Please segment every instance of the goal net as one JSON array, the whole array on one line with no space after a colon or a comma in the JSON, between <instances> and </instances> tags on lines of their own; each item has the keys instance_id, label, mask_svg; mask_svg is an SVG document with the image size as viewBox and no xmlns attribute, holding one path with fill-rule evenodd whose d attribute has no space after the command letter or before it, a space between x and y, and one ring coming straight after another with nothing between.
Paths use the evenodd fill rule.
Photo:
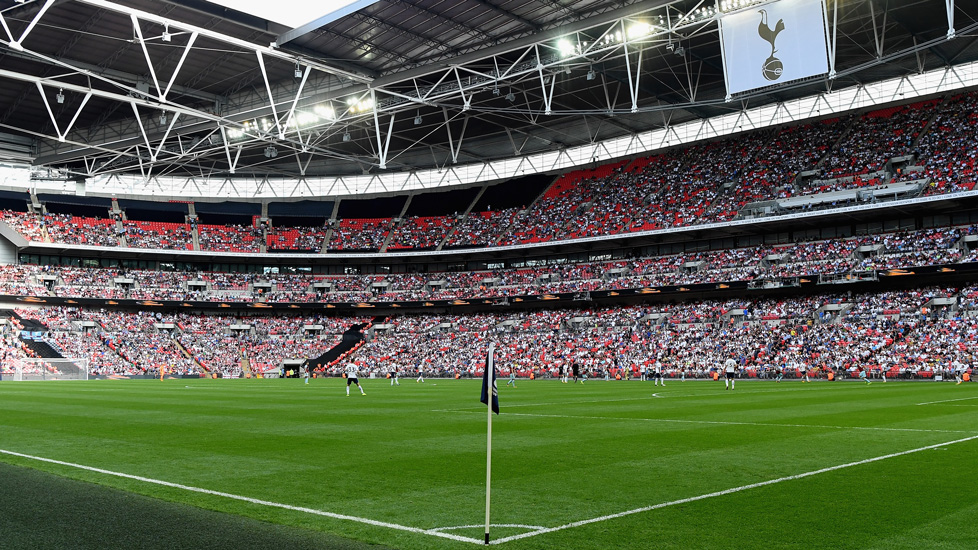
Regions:
<instances>
[{"instance_id":1,"label":"goal net","mask_svg":"<svg viewBox=\"0 0 978 550\"><path fill-rule=\"evenodd\" d=\"M7 364L3 366L3 378L18 381L63 380L88 380L88 359L76 358L17 358L9 360Z\"/></svg>"}]
</instances>

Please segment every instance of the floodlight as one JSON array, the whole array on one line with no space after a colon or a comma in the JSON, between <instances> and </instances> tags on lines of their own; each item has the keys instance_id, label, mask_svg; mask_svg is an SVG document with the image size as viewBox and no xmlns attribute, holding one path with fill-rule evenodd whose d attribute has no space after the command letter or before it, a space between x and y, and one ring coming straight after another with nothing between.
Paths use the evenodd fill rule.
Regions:
<instances>
[{"instance_id":1,"label":"floodlight","mask_svg":"<svg viewBox=\"0 0 978 550\"><path fill-rule=\"evenodd\" d=\"M166 112L161 112L159 117L159 121L160 125L165 125L167 122L167 117Z\"/></svg>"},{"instance_id":2,"label":"floodlight","mask_svg":"<svg viewBox=\"0 0 978 550\"><path fill-rule=\"evenodd\" d=\"M557 47L563 57L567 57L573 55L574 51L574 46L567 38L563 38L558 41Z\"/></svg>"},{"instance_id":3,"label":"floodlight","mask_svg":"<svg viewBox=\"0 0 978 550\"><path fill-rule=\"evenodd\" d=\"M343 142L348 142L351 140L351 136L349 132L348 131L343 134L342 139Z\"/></svg>"},{"instance_id":4,"label":"floodlight","mask_svg":"<svg viewBox=\"0 0 978 550\"><path fill-rule=\"evenodd\" d=\"M419 115L414 118L414 125L421 125L422 123L422 117Z\"/></svg>"},{"instance_id":5,"label":"floodlight","mask_svg":"<svg viewBox=\"0 0 978 550\"><path fill-rule=\"evenodd\" d=\"M594 70L590 69L587 73L586 78L589 81L593 80L596 78L596 74Z\"/></svg>"},{"instance_id":6,"label":"floodlight","mask_svg":"<svg viewBox=\"0 0 978 550\"><path fill-rule=\"evenodd\" d=\"M505 99L511 102L514 102L516 98L514 93L510 92L505 96Z\"/></svg>"},{"instance_id":7,"label":"floodlight","mask_svg":"<svg viewBox=\"0 0 978 550\"><path fill-rule=\"evenodd\" d=\"M302 74L302 72L299 64L297 62L296 64L294 74L295 78L301 78Z\"/></svg>"},{"instance_id":8,"label":"floodlight","mask_svg":"<svg viewBox=\"0 0 978 550\"><path fill-rule=\"evenodd\" d=\"M65 97L63 94L63 89L59 89L59 90L55 97L58 104L63 104L65 99Z\"/></svg>"},{"instance_id":9,"label":"floodlight","mask_svg":"<svg viewBox=\"0 0 978 550\"><path fill-rule=\"evenodd\" d=\"M160 39L164 42L170 42L172 35L169 33L168 24L169 23L165 23L164 28L164 30Z\"/></svg>"}]
</instances>

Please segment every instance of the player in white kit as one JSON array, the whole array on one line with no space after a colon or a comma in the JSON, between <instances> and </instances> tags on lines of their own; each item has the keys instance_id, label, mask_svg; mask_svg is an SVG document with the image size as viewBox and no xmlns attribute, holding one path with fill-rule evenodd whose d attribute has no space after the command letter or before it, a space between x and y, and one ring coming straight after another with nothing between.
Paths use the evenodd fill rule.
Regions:
<instances>
[{"instance_id":1,"label":"player in white kit","mask_svg":"<svg viewBox=\"0 0 978 550\"><path fill-rule=\"evenodd\" d=\"M345 369L347 381L346 390L346 395L350 396L350 384L356 384L362 395L366 395L358 380L358 367L355 363L351 362L347 364Z\"/></svg>"},{"instance_id":2,"label":"player in white kit","mask_svg":"<svg viewBox=\"0 0 978 550\"><path fill-rule=\"evenodd\" d=\"M728 358L724 364L725 380L725 389L733 389L735 385L735 375L736 371L737 363L733 358Z\"/></svg>"}]
</instances>

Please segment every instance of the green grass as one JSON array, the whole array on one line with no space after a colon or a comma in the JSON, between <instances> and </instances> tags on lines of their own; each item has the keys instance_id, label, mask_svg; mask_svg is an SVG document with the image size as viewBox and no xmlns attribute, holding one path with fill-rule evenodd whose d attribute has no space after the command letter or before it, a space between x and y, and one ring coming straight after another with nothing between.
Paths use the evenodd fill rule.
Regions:
<instances>
[{"instance_id":1,"label":"green grass","mask_svg":"<svg viewBox=\"0 0 978 550\"><path fill-rule=\"evenodd\" d=\"M845 549L975 548L978 499L972 472L978 439L948 444L978 435L978 384L821 382L812 384L742 381L735 391L725 391L721 382L691 381L656 389L651 383L590 381L583 385L521 381L517 390L500 384L501 415L493 419L492 523L555 527L935 445L930 449L548 532L501 544L511 549L706 548L822 548ZM384 380L364 380L367 396L346 396L342 379L318 379L306 386L299 380L199 380L0 383L0 449L257 499L422 529L482 524L484 518L486 415L478 401L479 380L412 382L393 388ZM149 496L298 529L406 550L474 547L472 543L210 495L0 453L0 461ZM527 532L527 527L494 527L494 540ZM481 526L445 531L481 541Z\"/></svg>"}]
</instances>

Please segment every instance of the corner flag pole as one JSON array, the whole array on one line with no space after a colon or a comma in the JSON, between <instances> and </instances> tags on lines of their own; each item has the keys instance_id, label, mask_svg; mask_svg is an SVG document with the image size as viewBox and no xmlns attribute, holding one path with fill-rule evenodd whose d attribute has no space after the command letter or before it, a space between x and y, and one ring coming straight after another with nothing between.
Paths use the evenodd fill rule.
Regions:
<instances>
[{"instance_id":1,"label":"corner flag pole","mask_svg":"<svg viewBox=\"0 0 978 550\"><path fill-rule=\"evenodd\" d=\"M487 462L486 475L485 540L484 538L485 545L489 545L490 537L490 497L491 475L492 412L492 400L487 398ZM484 373L484 377L492 376L493 386L489 391L495 391L494 352L494 344L490 344L485 367L486 371L492 370L492 374Z\"/></svg>"},{"instance_id":2,"label":"corner flag pole","mask_svg":"<svg viewBox=\"0 0 978 550\"><path fill-rule=\"evenodd\" d=\"M487 405L487 416L488 420L487 427L487 459L486 482L486 505L485 528L485 544L489 546L490 534L490 493L491 469L492 415L491 407Z\"/></svg>"},{"instance_id":3,"label":"corner flag pole","mask_svg":"<svg viewBox=\"0 0 978 550\"><path fill-rule=\"evenodd\" d=\"M483 381L480 401L487 405L487 457L486 480L486 507L485 530L485 544L490 545L490 498L491 464L492 422L492 413L499 414L498 393L496 382L494 359L494 344L490 343L487 354L483 377Z\"/></svg>"}]
</instances>

